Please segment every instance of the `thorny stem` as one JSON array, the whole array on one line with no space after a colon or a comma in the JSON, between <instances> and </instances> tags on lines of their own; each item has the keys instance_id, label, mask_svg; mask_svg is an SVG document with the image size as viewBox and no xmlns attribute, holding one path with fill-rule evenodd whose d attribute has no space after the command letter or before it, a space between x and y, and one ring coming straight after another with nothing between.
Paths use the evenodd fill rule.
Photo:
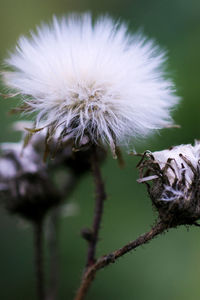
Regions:
<instances>
[{"instance_id":1,"label":"thorny stem","mask_svg":"<svg viewBox=\"0 0 200 300\"><path fill-rule=\"evenodd\" d=\"M95 210L93 223L92 230L92 234L91 239L87 242L89 242L88 253L87 260L86 269L91 266L95 263L95 259L96 247L98 241L101 222L103 213L104 201L106 199L106 195L103 180L102 178L97 155L96 149L94 146L94 150L91 157L91 164L93 176L94 180L96 197Z\"/></svg>"},{"instance_id":2,"label":"thorny stem","mask_svg":"<svg viewBox=\"0 0 200 300\"><path fill-rule=\"evenodd\" d=\"M44 282L43 263L43 220L38 220L34 225L34 229L35 247L35 260L36 272L37 288L38 296L38 300L44 300L45 298Z\"/></svg>"},{"instance_id":3,"label":"thorny stem","mask_svg":"<svg viewBox=\"0 0 200 300\"><path fill-rule=\"evenodd\" d=\"M134 249L148 242L158 235L162 233L170 227L168 225L161 222L159 222L148 232L140 236L135 240L131 242L119 249L107 255L100 257L97 261L97 262L92 265L88 268L83 276L81 284L74 299L75 300L83 300L85 297L91 284L94 279L97 272L99 270L114 262L119 258Z\"/></svg>"}]
</instances>

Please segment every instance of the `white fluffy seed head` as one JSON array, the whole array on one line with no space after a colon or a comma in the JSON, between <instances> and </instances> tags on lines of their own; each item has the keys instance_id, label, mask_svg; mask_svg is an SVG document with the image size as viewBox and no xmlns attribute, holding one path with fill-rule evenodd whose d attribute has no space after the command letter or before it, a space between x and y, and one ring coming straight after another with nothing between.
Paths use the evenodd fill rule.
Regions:
<instances>
[{"instance_id":1,"label":"white fluffy seed head","mask_svg":"<svg viewBox=\"0 0 200 300\"><path fill-rule=\"evenodd\" d=\"M54 130L62 126L62 135L72 134L76 141L84 135L88 135L91 142L107 142L111 145L115 143L125 144L135 137L145 136L156 129L167 127L173 123L169 113L179 99L174 95L174 86L171 80L167 78L164 70L165 54L152 40L147 40L143 35L138 33L133 35L127 34L127 25L116 23L109 17L100 17L93 23L90 14L71 15L59 20L55 18L50 26L44 25L31 34L31 38L21 37L15 52L5 61L12 70L3 74L4 81L8 87L22 95L28 112L37 112L36 127L49 127L52 135Z\"/></svg>"}]
</instances>

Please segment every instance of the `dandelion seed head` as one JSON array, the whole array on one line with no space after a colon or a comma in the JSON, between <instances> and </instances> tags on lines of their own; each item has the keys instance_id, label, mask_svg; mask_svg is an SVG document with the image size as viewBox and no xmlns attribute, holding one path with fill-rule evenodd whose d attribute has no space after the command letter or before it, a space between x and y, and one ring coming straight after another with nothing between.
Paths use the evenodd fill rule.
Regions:
<instances>
[{"instance_id":1,"label":"dandelion seed head","mask_svg":"<svg viewBox=\"0 0 200 300\"><path fill-rule=\"evenodd\" d=\"M164 52L152 40L148 40L141 33L129 34L126 24L114 22L110 17L100 17L94 23L90 14L77 15L73 14L61 19L54 18L52 25L44 25L38 28L36 33L32 33L30 38L21 37L15 52L5 61L12 70L3 74L4 81L8 87L22 95L27 111L37 113L36 122L36 127L48 127L52 136L58 127L62 128L60 136L72 134L76 142L87 134L91 143L123 144L127 144L134 138L145 137L154 130L169 126L173 123L170 114L179 99L174 93L175 89L172 79L166 79L165 67L166 57Z\"/></svg>"}]
</instances>

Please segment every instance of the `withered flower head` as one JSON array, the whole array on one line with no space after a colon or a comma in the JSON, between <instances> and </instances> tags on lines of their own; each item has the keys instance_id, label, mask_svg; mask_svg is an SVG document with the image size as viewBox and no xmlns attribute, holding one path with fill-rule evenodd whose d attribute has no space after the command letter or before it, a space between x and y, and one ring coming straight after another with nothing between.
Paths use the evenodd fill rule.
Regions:
<instances>
[{"instance_id":1,"label":"withered flower head","mask_svg":"<svg viewBox=\"0 0 200 300\"><path fill-rule=\"evenodd\" d=\"M22 143L8 143L1 145L0 170L0 190L1 202L10 213L14 213L32 221L37 221L41 219L51 207L59 203L60 199L57 191L49 178L48 174L40 155L39 155L30 144L22 153Z\"/></svg>"},{"instance_id":2,"label":"withered flower head","mask_svg":"<svg viewBox=\"0 0 200 300\"><path fill-rule=\"evenodd\" d=\"M191 144L172 147L170 149L151 153L150 151L145 152L140 163L138 165L140 173L140 178L138 182L147 184L149 194L152 200L153 204L157 209L161 220L172 226L184 224L191 224L200 218L200 142L196 141L193 147Z\"/></svg>"}]
</instances>

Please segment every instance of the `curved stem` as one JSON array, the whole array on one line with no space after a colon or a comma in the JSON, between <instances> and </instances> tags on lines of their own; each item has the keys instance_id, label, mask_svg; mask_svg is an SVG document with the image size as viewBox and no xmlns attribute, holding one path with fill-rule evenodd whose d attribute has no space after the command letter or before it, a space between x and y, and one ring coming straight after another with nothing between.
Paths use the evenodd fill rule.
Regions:
<instances>
[{"instance_id":1,"label":"curved stem","mask_svg":"<svg viewBox=\"0 0 200 300\"><path fill-rule=\"evenodd\" d=\"M45 299L44 282L43 263L43 224L42 220L40 220L34 224L34 229L35 247L35 260L36 272L37 288L38 296L38 300L43 300Z\"/></svg>"},{"instance_id":2,"label":"curved stem","mask_svg":"<svg viewBox=\"0 0 200 300\"><path fill-rule=\"evenodd\" d=\"M140 236L135 240L127 244L121 248L107 255L100 257L97 262L89 267L86 271L84 275L80 286L74 299L75 300L83 300L85 297L91 284L94 279L97 272L99 270L114 262L119 258L134 249L135 249L140 246L145 244L151 240L158 235L162 233L166 230L169 229L169 226L161 222L155 225L150 231Z\"/></svg>"},{"instance_id":3,"label":"curved stem","mask_svg":"<svg viewBox=\"0 0 200 300\"><path fill-rule=\"evenodd\" d=\"M91 237L89 241L88 254L86 268L87 268L95 263L96 246L98 241L99 236L99 232L102 219L104 203L105 198L106 200L106 195L103 181L99 165L98 157L96 152L96 148L94 146L94 150L91 157L91 163L92 171L94 179L96 197L95 210L93 224L92 229L92 233Z\"/></svg>"}]
</instances>

